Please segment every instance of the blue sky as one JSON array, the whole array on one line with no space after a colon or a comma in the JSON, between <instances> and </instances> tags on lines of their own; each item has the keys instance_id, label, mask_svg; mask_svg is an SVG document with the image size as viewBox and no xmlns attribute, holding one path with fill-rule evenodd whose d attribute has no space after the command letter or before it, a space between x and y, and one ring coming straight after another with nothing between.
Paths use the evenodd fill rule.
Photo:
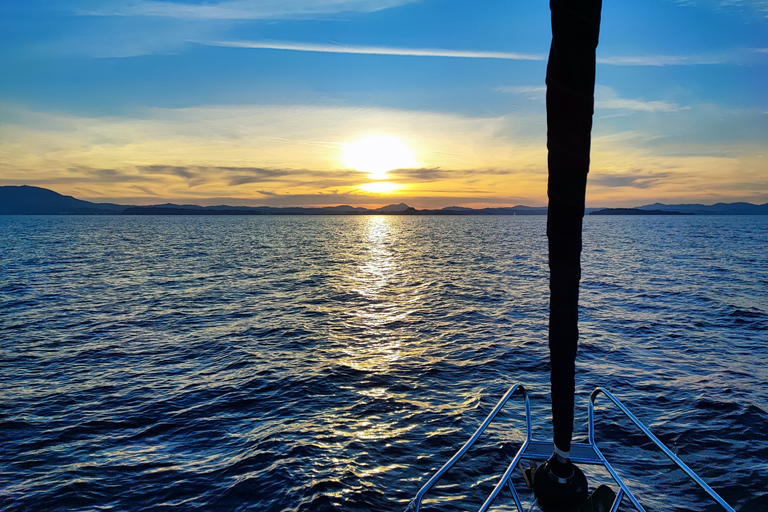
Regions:
<instances>
[{"instance_id":1,"label":"blue sky","mask_svg":"<svg viewBox=\"0 0 768 512\"><path fill-rule=\"evenodd\" d=\"M449 0L248 0L193 2L46 0L18 2L0 0L0 185L30 184L97 201L152 203L168 200L206 204L340 204L376 205L403 201L416 207L546 204L544 77L550 38L548 2L537 0L468 2ZM604 2L598 61L592 168L587 203L594 206L630 206L655 202L768 201L768 86L768 0ZM345 169L343 155L358 143L397 138L412 151L406 167L372 179L365 168Z\"/></svg>"}]
</instances>

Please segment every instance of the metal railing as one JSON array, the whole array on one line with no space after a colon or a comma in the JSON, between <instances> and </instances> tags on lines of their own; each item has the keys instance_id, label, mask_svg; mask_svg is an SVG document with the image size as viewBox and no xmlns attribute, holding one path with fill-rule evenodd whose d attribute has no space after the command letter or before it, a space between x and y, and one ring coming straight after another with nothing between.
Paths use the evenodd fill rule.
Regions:
<instances>
[{"instance_id":1,"label":"metal railing","mask_svg":"<svg viewBox=\"0 0 768 512\"><path fill-rule=\"evenodd\" d=\"M461 457L466 453L482 434L501 410L514 393L519 390L524 398L526 415L526 428L527 430L526 439L516 457L517 459L523 449L528 445L531 440L530 405L527 393L522 385L518 384L514 384L499 401L480 426L470 438L427 482L418 492L415 497L406 508L406 512L417 512L420 510L421 502L424 496Z\"/></svg>"},{"instance_id":2,"label":"metal railing","mask_svg":"<svg viewBox=\"0 0 768 512\"><path fill-rule=\"evenodd\" d=\"M515 384L505 394L471 437L422 487L407 507L405 512L418 512L424 496L458 460L462 458L482 434L515 392L520 391L525 403L526 438L493 490L478 511L486 512L506 484L509 488L516 506L519 512L525 512L519 496L512 482L511 476L522 459L545 460L552 454L554 447L552 443L532 440L529 396L521 384ZM610 511L616 512L626 496L639 512L645 512L645 510L596 445L594 423L595 413L594 406L596 398L602 393L615 405L676 465L714 500L728 512L735 512L734 509L673 453L609 391L598 387L591 393L588 408L588 443L572 443L571 448L571 459L574 463L603 466L608 472L619 487ZM536 504L534 500L529 510L533 510Z\"/></svg>"},{"instance_id":3,"label":"metal railing","mask_svg":"<svg viewBox=\"0 0 768 512\"><path fill-rule=\"evenodd\" d=\"M591 393L588 407L589 435L589 443L593 448L605 467L621 489L617 495L612 511L617 510L624 492L639 511L644 512L644 508L639 503L613 469L597 447L595 442L594 415L594 404L597 397L602 394L612 401L659 449L691 479L699 485L705 492L728 512L735 512L733 508L669 449L641 422L635 416L624 404L608 390L598 387Z\"/></svg>"}]
</instances>

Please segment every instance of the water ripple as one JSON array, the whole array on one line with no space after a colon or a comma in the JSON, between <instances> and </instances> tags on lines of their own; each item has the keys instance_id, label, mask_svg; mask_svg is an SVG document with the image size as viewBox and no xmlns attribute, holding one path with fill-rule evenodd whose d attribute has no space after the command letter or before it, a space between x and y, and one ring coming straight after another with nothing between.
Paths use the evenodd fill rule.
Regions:
<instances>
[{"instance_id":1,"label":"water ripple","mask_svg":"<svg viewBox=\"0 0 768 512\"><path fill-rule=\"evenodd\" d=\"M533 393L536 437L548 438L547 265L543 217L5 217L0 217L0 506L4 510L218 510L302 511L402 509L425 480L466 439L512 382L523 382ZM612 389L665 442L731 502L746 511L765 510L768 484L768 385L768 304L764 299L768 272L768 234L765 217L586 218L576 436L583 439L587 396L596 385ZM645 495L648 508L663 509L672 501L682 510L702 508L703 498L638 433L611 410L600 408L598 439L623 476ZM441 511L477 508L522 440L520 413L514 406L433 494Z\"/></svg>"}]
</instances>

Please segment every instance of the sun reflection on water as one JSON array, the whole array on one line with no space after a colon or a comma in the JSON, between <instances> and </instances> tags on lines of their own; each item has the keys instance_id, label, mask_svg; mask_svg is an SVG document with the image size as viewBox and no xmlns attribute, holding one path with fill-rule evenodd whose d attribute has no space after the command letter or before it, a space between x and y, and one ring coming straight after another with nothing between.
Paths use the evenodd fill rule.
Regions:
<instances>
[{"instance_id":1,"label":"sun reflection on water","mask_svg":"<svg viewBox=\"0 0 768 512\"><path fill-rule=\"evenodd\" d=\"M335 339L339 352L337 361L343 366L353 369L360 380L350 387L357 397L353 409L361 408L366 411L329 417L331 431L335 434L351 440L375 442L399 438L416 426L400 414L394 415L389 404L397 402L402 398L386 384L371 385L370 377L386 382L407 350L408 338L405 328L412 298L403 288L408 276L408 270L403 267L397 244L404 224L399 219L386 216L372 216L360 219L358 235L363 250L356 253L346 275L340 280L341 292L354 298L344 313L344 332L339 332ZM376 472L389 471L386 467L370 469Z\"/></svg>"},{"instance_id":2,"label":"sun reflection on water","mask_svg":"<svg viewBox=\"0 0 768 512\"><path fill-rule=\"evenodd\" d=\"M392 326L406 318L407 312L400 303L398 295L398 287L393 280L402 278L402 270L393 248L397 242L399 226L390 216L372 216L364 219L363 236L365 240L366 252L362 254L354 272L347 279L346 284L351 292L361 297L361 305L352 311L348 322L350 330L359 334L348 339L343 350L345 357L342 363L360 371L386 371L387 366L401 357L401 340L397 333L393 331Z\"/></svg>"}]
</instances>

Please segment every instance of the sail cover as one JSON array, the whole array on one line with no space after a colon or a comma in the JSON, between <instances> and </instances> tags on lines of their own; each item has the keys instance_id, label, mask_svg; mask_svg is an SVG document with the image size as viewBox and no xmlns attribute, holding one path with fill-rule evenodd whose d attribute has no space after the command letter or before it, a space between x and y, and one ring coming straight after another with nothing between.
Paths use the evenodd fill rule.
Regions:
<instances>
[{"instance_id":1,"label":"sail cover","mask_svg":"<svg viewBox=\"0 0 768 512\"><path fill-rule=\"evenodd\" d=\"M550 290L549 344L551 371L551 389L554 441L559 450L569 453L573 428L575 382L575 362L578 340L578 307L582 237L582 221L584 213L586 184L590 161L590 147L595 85L595 53L598 42L602 0L551 0L550 4L553 35L547 70L547 94L548 200L547 234L549 248Z\"/></svg>"}]
</instances>

